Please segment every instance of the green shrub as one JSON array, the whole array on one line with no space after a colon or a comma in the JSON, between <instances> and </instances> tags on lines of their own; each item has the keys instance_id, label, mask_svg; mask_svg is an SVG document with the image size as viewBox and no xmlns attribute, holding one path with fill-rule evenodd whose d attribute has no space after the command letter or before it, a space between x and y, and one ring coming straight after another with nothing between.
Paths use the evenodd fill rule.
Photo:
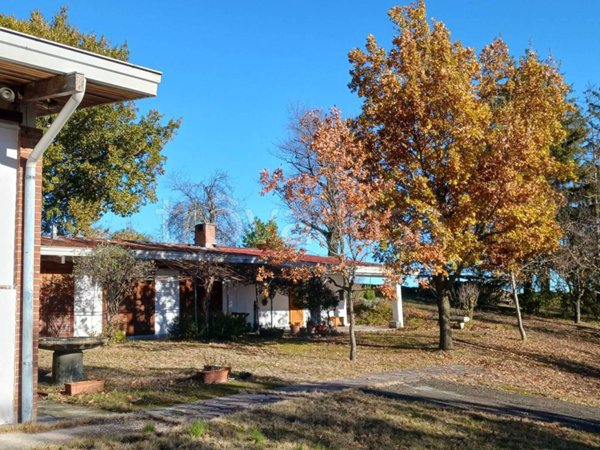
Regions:
<instances>
[{"instance_id":1,"label":"green shrub","mask_svg":"<svg viewBox=\"0 0 600 450\"><path fill-rule=\"evenodd\" d=\"M280 339L284 336L285 330L286 329L274 327L273 328L267 327L263 328L259 328L259 335L261 338L270 339Z\"/></svg>"},{"instance_id":2,"label":"green shrub","mask_svg":"<svg viewBox=\"0 0 600 450\"><path fill-rule=\"evenodd\" d=\"M200 328L196 327L193 317L176 318L168 328L168 335L170 339L181 340L188 340L208 338L220 340L233 340L249 331L250 326L242 316L235 316L224 314L215 314L210 317L210 337L204 325L204 318L200 316Z\"/></svg>"},{"instance_id":3,"label":"green shrub","mask_svg":"<svg viewBox=\"0 0 600 450\"><path fill-rule=\"evenodd\" d=\"M208 425L207 423L202 421L197 420L195 421L189 425L187 430L189 435L194 438L198 439L199 438L204 434L205 434L208 429Z\"/></svg>"},{"instance_id":4,"label":"green shrub","mask_svg":"<svg viewBox=\"0 0 600 450\"><path fill-rule=\"evenodd\" d=\"M389 300L383 299L368 301L360 300L356 301L354 307L356 324L363 325L388 325L393 319L393 313L391 303Z\"/></svg>"},{"instance_id":5,"label":"green shrub","mask_svg":"<svg viewBox=\"0 0 600 450\"><path fill-rule=\"evenodd\" d=\"M142 429L143 434L144 433L151 433L155 432L155 425L152 423L145 423Z\"/></svg>"},{"instance_id":6,"label":"green shrub","mask_svg":"<svg viewBox=\"0 0 600 450\"><path fill-rule=\"evenodd\" d=\"M113 344L121 344L126 342L127 340L126 332L123 330L117 330L113 332L111 337L110 338L110 343Z\"/></svg>"},{"instance_id":7,"label":"green shrub","mask_svg":"<svg viewBox=\"0 0 600 450\"><path fill-rule=\"evenodd\" d=\"M376 300L377 296L377 294L374 288L372 287L368 287L364 289L363 293L363 297L365 300L372 301Z\"/></svg>"},{"instance_id":8,"label":"green shrub","mask_svg":"<svg viewBox=\"0 0 600 450\"><path fill-rule=\"evenodd\" d=\"M191 317L178 317L169 325L167 332L170 339L181 340L186 340L197 339L199 335L194 319Z\"/></svg>"},{"instance_id":9,"label":"green shrub","mask_svg":"<svg viewBox=\"0 0 600 450\"><path fill-rule=\"evenodd\" d=\"M255 427L251 431L252 438L255 443L259 444L265 441L266 437L259 429Z\"/></svg>"},{"instance_id":10,"label":"green shrub","mask_svg":"<svg viewBox=\"0 0 600 450\"><path fill-rule=\"evenodd\" d=\"M250 326L246 321L245 317L241 316L235 316L224 314L216 314L211 317L210 322L211 331L210 329L211 338L222 340L234 340L250 330Z\"/></svg>"}]
</instances>

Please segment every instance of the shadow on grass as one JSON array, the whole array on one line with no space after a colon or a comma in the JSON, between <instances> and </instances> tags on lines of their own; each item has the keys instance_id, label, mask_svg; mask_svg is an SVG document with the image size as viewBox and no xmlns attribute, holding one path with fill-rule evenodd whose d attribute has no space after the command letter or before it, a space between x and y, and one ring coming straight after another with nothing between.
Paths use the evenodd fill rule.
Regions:
<instances>
[{"instance_id":1,"label":"shadow on grass","mask_svg":"<svg viewBox=\"0 0 600 450\"><path fill-rule=\"evenodd\" d=\"M528 351L512 348L509 350L511 354L517 355L553 368L572 373L596 378L600 378L600 366L590 364L571 360L552 355L540 354L534 351ZM503 352L508 350L500 346L489 345L472 342L467 340L455 337L454 340L464 345L477 348L483 350L491 350Z\"/></svg>"},{"instance_id":2,"label":"shadow on grass","mask_svg":"<svg viewBox=\"0 0 600 450\"><path fill-rule=\"evenodd\" d=\"M449 408L470 411L479 411L500 416L506 416L512 418L525 418L536 421L552 423L558 423L569 427L594 433L600 433L600 419L586 418L579 417L575 415L539 408L532 406L523 406L509 403L506 399L506 393L501 392L503 399L500 405L484 401L480 402L463 400L460 398L454 397L446 399L437 398L433 396L426 391L417 394L409 393L397 393L382 389L363 389L362 391L367 394L408 402L419 402L428 404L438 408Z\"/></svg>"},{"instance_id":3,"label":"shadow on grass","mask_svg":"<svg viewBox=\"0 0 600 450\"><path fill-rule=\"evenodd\" d=\"M392 448L517 448L521 449L538 448L560 448L579 449L594 448L574 433L551 427L542 427L538 424L506 417L505 412L485 411L481 413L467 403L458 409L455 405L423 401L408 397L384 397L372 394L344 393L320 399L276 405L272 407L259 409L231 419L234 424L242 423L258 428L271 444L278 446L293 444L298 447L343 449L349 448L385 449ZM219 428L217 433L226 431ZM226 422L223 427L230 426Z\"/></svg>"},{"instance_id":4,"label":"shadow on grass","mask_svg":"<svg viewBox=\"0 0 600 450\"><path fill-rule=\"evenodd\" d=\"M114 368L88 366L85 373L89 379L102 379L107 380L106 389L104 393L87 394L71 397L66 397L60 394L62 386L50 384L48 377L40 384L40 388L48 393L51 400L76 404L83 406L91 406L113 412L128 412L143 409L167 406L184 403L190 403L217 397L222 397L247 392L264 390L288 385L291 382L273 377L260 377L247 373L233 371L229 382L221 384L204 384L194 376L199 370L195 368L138 370L126 370Z\"/></svg>"}]
</instances>

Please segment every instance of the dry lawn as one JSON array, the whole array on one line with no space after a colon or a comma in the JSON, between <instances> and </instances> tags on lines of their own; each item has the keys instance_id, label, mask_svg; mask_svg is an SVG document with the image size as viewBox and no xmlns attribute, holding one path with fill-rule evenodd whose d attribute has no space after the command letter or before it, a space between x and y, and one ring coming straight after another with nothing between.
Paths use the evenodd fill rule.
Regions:
<instances>
[{"instance_id":1,"label":"dry lawn","mask_svg":"<svg viewBox=\"0 0 600 450\"><path fill-rule=\"evenodd\" d=\"M122 450L179 449L371 449L427 448L494 449L499 448L516 449L587 449L600 447L600 436L552 424L470 411L451 410L423 403L413 403L356 392L347 391L338 394L297 399L212 421L208 423L197 422L163 432L157 432L154 424L148 423L139 432L129 436L114 437L101 440L95 439L77 443L69 447L75 449Z\"/></svg>"},{"instance_id":2,"label":"dry lawn","mask_svg":"<svg viewBox=\"0 0 600 450\"><path fill-rule=\"evenodd\" d=\"M347 336L343 335L313 340L287 338L279 341L266 341L250 338L234 343L214 343L155 341L137 341L84 352L84 362L88 378L107 379L108 393L74 398L69 401L123 411L145 407L189 401L251 389L259 389L275 385L358 376L363 373L460 363L481 370L478 374L452 378L458 382L490 386L596 406L600 405L600 328L592 325L576 326L568 321L526 317L525 325L530 337L526 343L520 342L513 316L480 312L465 330L454 332L456 350L452 352L437 351L437 324L432 307L413 304L406 308L407 324L405 329L383 333L359 334L358 362L348 362ZM205 387L189 380L190 376L207 362L224 360L233 367L234 372L251 372L250 380L238 381L227 387ZM51 370L51 352L40 351L40 369Z\"/></svg>"}]
</instances>

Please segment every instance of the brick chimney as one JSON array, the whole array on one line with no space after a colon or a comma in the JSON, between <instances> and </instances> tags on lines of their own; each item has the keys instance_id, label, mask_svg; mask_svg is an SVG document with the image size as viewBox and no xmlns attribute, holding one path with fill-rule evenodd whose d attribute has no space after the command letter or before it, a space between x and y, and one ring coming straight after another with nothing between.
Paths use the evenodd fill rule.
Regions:
<instances>
[{"instance_id":1,"label":"brick chimney","mask_svg":"<svg viewBox=\"0 0 600 450\"><path fill-rule=\"evenodd\" d=\"M216 247L216 225L209 223L201 223L195 225L194 245L202 247Z\"/></svg>"}]
</instances>

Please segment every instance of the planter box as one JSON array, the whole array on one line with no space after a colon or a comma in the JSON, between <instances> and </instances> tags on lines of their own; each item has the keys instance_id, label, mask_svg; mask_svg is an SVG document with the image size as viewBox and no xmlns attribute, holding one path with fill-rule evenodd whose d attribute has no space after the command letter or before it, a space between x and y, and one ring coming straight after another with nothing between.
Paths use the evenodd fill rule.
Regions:
<instances>
[{"instance_id":1,"label":"planter box","mask_svg":"<svg viewBox=\"0 0 600 450\"><path fill-rule=\"evenodd\" d=\"M202 383L207 384L227 383L229 379L229 376L231 369L230 367L222 367L224 368L205 369L198 374L198 377Z\"/></svg>"},{"instance_id":2,"label":"planter box","mask_svg":"<svg viewBox=\"0 0 600 450\"><path fill-rule=\"evenodd\" d=\"M88 380L86 381L81 381L75 382L65 383L65 391L66 395L71 396L90 393L96 393L103 392L105 387L105 380Z\"/></svg>"}]
</instances>

